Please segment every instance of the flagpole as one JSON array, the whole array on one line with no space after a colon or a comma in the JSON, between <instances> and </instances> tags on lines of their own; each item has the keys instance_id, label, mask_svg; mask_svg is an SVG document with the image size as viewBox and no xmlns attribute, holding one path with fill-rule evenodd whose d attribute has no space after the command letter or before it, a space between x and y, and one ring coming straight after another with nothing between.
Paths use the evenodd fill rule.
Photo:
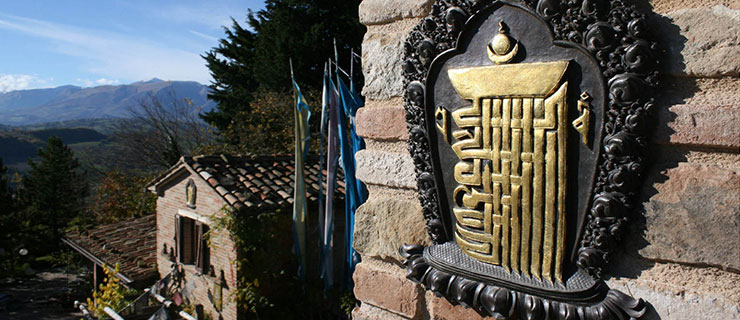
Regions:
<instances>
[{"instance_id":1,"label":"flagpole","mask_svg":"<svg viewBox=\"0 0 740 320\"><path fill-rule=\"evenodd\" d=\"M329 57L328 62L328 77L326 78L328 98L328 104L327 109L328 113L327 130L327 150L326 159L327 181L325 211L325 228L323 240L324 248L324 264L325 268L324 289L325 294L334 287L334 248L333 246L334 242L333 233L335 194L337 179L337 170L339 153L338 126L338 113L339 105L337 92L332 79L333 76L331 67L333 62Z\"/></svg>"},{"instance_id":2,"label":"flagpole","mask_svg":"<svg viewBox=\"0 0 740 320\"><path fill-rule=\"evenodd\" d=\"M293 69L292 58L289 58L289 64L290 68L291 80L295 81Z\"/></svg>"},{"instance_id":3,"label":"flagpole","mask_svg":"<svg viewBox=\"0 0 740 320\"><path fill-rule=\"evenodd\" d=\"M333 38L333 43L335 58L335 65L337 69L338 70L339 70L338 60L339 60L338 56L338 52L336 42L336 38ZM338 71L337 72L336 71L338 77Z\"/></svg>"},{"instance_id":4,"label":"flagpole","mask_svg":"<svg viewBox=\"0 0 740 320\"><path fill-rule=\"evenodd\" d=\"M320 277L326 284L327 268L325 263L326 257L324 236L328 227L326 220L324 189L324 178L323 171L325 167L324 148L324 144L326 140L325 130L326 128L326 109L328 102L328 96L326 79L327 75L328 64L324 63L324 69L322 91L322 103L319 131L320 129L319 162L319 168L318 173L319 179L319 185L318 206L319 212L318 217L319 235L318 248L319 255ZM327 289L325 284L324 295L326 297ZM327 180L327 188L328 186L328 178ZM329 174L327 170L327 176Z\"/></svg>"},{"instance_id":5,"label":"flagpole","mask_svg":"<svg viewBox=\"0 0 740 320\"><path fill-rule=\"evenodd\" d=\"M354 51L355 50L351 49L350 60L350 74L349 78L350 82L350 90L353 91L354 91L354 70L353 72L354 64Z\"/></svg>"}]
</instances>

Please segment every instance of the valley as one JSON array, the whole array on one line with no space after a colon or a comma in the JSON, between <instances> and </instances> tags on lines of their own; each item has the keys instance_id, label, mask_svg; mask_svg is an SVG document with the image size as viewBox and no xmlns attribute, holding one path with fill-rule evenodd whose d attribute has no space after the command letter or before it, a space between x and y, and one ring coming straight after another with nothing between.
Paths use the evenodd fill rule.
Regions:
<instances>
[{"instance_id":1,"label":"valley","mask_svg":"<svg viewBox=\"0 0 740 320\"><path fill-rule=\"evenodd\" d=\"M136 116L142 105L155 101L168 110L178 104L194 105L193 112L205 112L214 108L215 104L207 98L208 87L193 81L165 81L156 79L115 86L107 85L88 88L65 86L54 88L12 91L0 94L0 158L8 169L8 175L23 174L29 170L28 160L37 157L37 151L45 145L49 137L57 136L72 149L83 167L92 179L113 168L131 169L130 164L118 157L114 137L115 132Z\"/></svg>"}]
</instances>

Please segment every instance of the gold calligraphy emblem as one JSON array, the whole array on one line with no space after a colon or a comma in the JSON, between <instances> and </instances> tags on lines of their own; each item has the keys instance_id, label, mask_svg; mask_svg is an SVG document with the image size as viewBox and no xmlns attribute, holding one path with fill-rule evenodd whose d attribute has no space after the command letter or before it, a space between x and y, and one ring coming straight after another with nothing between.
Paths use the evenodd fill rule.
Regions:
<instances>
[{"instance_id":1,"label":"gold calligraphy emblem","mask_svg":"<svg viewBox=\"0 0 740 320\"><path fill-rule=\"evenodd\" d=\"M472 257L485 262L501 266L507 270L548 280L562 282L562 263L564 254L566 221L565 213L566 180L567 96L568 81L562 81L569 61L555 61L450 69L448 73L452 85L461 97L472 101L472 106L462 107L450 113L458 129L451 132L455 140L451 147L460 160L454 167L454 177L458 185L453 192L454 212L456 217L455 238L461 249Z\"/></svg>"},{"instance_id":2,"label":"gold calligraphy emblem","mask_svg":"<svg viewBox=\"0 0 740 320\"><path fill-rule=\"evenodd\" d=\"M448 121L448 111L444 108L439 105L435 111L435 118L437 122L436 125L437 129L439 130L445 141L449 143L448 130L449 126Z\"/></svg>"},{"instance_id":3,"label":"gold calligraphy emblem","mask_svg":"<svg viewBox=\"0 0 740 320\"><path fill-rule=\"evenodd\" d=\"M576 131L581 135L583 144L588 144L588 136L590 121L590 105L588 101L591 98L588 93L584 91L581 95L579 100L577 104L578 110L582 114L572 122L572 124Z\"/></svg>"}]
</instances>

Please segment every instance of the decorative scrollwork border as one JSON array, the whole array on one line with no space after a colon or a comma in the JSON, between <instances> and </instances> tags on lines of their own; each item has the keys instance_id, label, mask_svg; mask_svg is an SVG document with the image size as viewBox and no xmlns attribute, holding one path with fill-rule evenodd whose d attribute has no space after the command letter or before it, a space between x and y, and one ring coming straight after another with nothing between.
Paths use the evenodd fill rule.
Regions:
<instances>
[{"instance_id":1,"label":"decorative scrollwork border","mask_svg":"<svg viewBox=\"0 0 740 320\"><path fill-rule=\"evenodd\" d=\"M608 87L609 100L604 112L604 129L590 209L587 215L577 254L576 264L596 277L601 278L601 268L609 261L610 253L619 241L632 213L636 208L636 198L639 185L642 179L647 141L646 135L650 127L650 116L654 101L651 94L658 84L657 44L647 38L647 21L642 13L618 0L525 0L524 4L549 23L556 40L570 41L586 48L598 62ZM449 225L441 214L436 188L424 114L424 86L429 66L438 54L455 47L458 36L468 18L483 9L497 2L489 0L437 0L432 6L431 13L412 30L404 44L405 58L403 65L406 119L410 135L408 148L415 165L419 195L428 231L433 243L438 244L451 240Z\"/></svg>"},{"instance_id":2,"label":"decorative scrollwork border","mask_svg":"<svg viewBox=\"0 0 740 320\"><path fill-rule=\"evenodd\" d=\"M483 316L492 316L497 319L551 319L574 320L619 319L639 319L647 312L647 303L641 299L634 299L619 291L609 289L604 285L597 288L601 294L599 298L591 304L565 301L559 301L468 279L463 276L451 274L434 268L423 257L423 247L419 245L407 245L400 248L399 253L405 259L404 263L407 267L407 278L422 285L428 290L432 291L436 296L445 297L452 303L473 309Z\"/></svg>"}]
</instances>

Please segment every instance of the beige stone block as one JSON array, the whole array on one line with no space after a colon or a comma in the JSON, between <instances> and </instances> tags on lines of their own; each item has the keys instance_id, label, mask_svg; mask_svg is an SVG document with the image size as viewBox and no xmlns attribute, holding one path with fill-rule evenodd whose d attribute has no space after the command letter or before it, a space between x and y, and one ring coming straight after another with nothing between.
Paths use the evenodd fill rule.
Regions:
<instances>
[{"instance_id":1,"label":"beige stone block","mask_svg":"<svg viewBox=\"0 0 740 320\"><path fill-rule=\"evenodd\" d=\"M364 303L352 310L352 320L405 320L410 319L400 315L366 303Z\"/></svg>"},{"instance_id":2,"label":"beige stone block","mask_svg":"<svg viewBox=\"0 0 740 320\"><path fill-rule=\"evenodd\" d=\"M725 168L731 170L737 170L740 163L740 153L705 150L694 150L689 147L681 147L666 145L652 145L650 148L652 154L660 155L659 157L660 161L677 163L684 162L695 164L707 165L712 167ZM651 160L651 162L658 163L658 160ZM667 166L663 163L662 168Z\"/></svg>"},{"instance_id":3,"label":"beige stone block","mask_svg":"<svg viewBox=\"0 0 740 320\"><path fill-rule=\"evenodd\" d=\"M715 296L700 294L683 290L670 290L658 288L639 282L628 282L616 280L612 280L607 282L610 288L622 291L636 298L641 298L649 302L650 306L642 319L649 320L663 320L667 319L674 320L717 319L730 320L740 320L740 308L731 301L724 300Z\"/></svg>"},{"instance_id":4,"label":"beige stone block","mask_svg":"<svg viewBox=\"0 0 740 320\"><path fill-rule=\"evenodd\" d=\"M734 0L652 0L650 1L630 1L630 4L634 4L643 12L648 12L652 11L660 14L664 14L681 9L712 7L718 5L728 6L731 9L740 9L740 1Z\"/></svg>"},{"instance_id":5,"label":"beige stone block","mask_svg":"<svg viewBox=\"0 0 740 320\"><path fill-rule=\"evenodd\" d=\"M433 0L363 0L359 6L359 19L362 24L367 25L383 24L394 21L406 18L423 17L429 14Z\"/></svg>"},{"instance_id":6,"label":"beige stone block","mask_svg":"<svg viewBox=\"0 0 740 320\"><path fill-rule=\"evenodd\" d=\"M740 100L740 78L725 77L721 78L696 78L674 77L666 76L661 79L660 92L656 97L658 103L657 107L662 109L667 108L673 105L679 105L683 104L701 106L726 106L737 105Z\"/></svg>"},{"instance_id":7,"label":"beige stone block","mask_svg":"<svg viewBox=\"0 0 740 320\"><path fill-rule=\"evenodd\" d=\"M673 11L663 16L655 15L650 20L656 31L655 37L666 50L667 54L665 65L666 70L669 74L693 77L707 77L738 76L740 72L740 10L729 8L723 5L685 9Z\"/></svg>"},{"instance_id":8,"label":"beige stone block","mask_svg":"<svg viewBox=\"0 0 740 320\"><path fill-rule=\"evenodd\" d=\"M408 34L417 23L418 19L413 18L395 22L387 25L369 26L363 40L362 51L363 71L365 82L362 93L367 99L387 99L393 97L399 97L403 95L403 83L402 66L404 50L403 44Z\"/></svg>"},{"instance_id":9,"label":"beige stone block","mask_svg":"<svg viewBox=\"0 0 740 320\"><path fill-rule=\"evenodd\" d=\"M419 202L418 200L397 199L389 197L372 197L357 209L355 216L354 248L359 252L362 257L376 257L382 259L393 259L399 261L403 260L398 253L398 249L405 244L428 244L429 240Z\"/></svg>"},{"instance_id":10,"label":"beige stone block","mask_svg":"<svg viewBox=\"0 0 740 320\"><path fill-rule=\"evenodd\" d=\"M672 106L659 112L658 117L660 125L655 135L655 142L664 143L723 148L740 151L740 108L740 104L731 106L691 105L682 104Z\"/></svg>"},{"instance_id":11,"label":"beige stone block","mask_svg":"<svg viewBox=\"0 0 740 320\"><path fill-rule=\"evenodd\" d=\"M617 252L613 258L614 262L609 265L607 274L611 277L610 282L623 286L637 285L650 288L652 290L674 295L694 294L714 298L735 304L740 308L740 286L736 286L740 281L740 274L711 267L698 267L672 263L655 262L640 257L631 250Z\"/></svg>"},{"instance_id":12,"label":"beige stone block","mask_svg":"<svg viewBox=\"0 0 740 320\"><path fill-rule=\"evenodd\" d=\"M661 79L660 94L656 96L655 129L651 134L651 142L674 147L681 145L689 147L698 146L738 151L740 140L737 126L740 109L740 78L691 78L666 76Z\"/></svg>"},{"instance_id":13,"label":"beige stone block","mask_svg":"<svg viewBox=\"0 0 740 320\"><path fill-rule=\"evenodd\" d=\"M415 169L412 159L408 153L404 154L400 153L388 152L367 149L359 151L356 155L357 167L356 177L365 183L392 187L412 189L416 188L416 178Z\"/></svg>"},{"instance_id":14,"label":"beige stone block","mask_svg":"<svg viewBox=\"0 0 740 320\"><path fill-rule=\"evenodd\" d=\"M402 154L409 154L407 141L395 141L381 140L365 139L366 145L366 149L371 150L376 150L395 153Z\"/></svg>"},{"instance_id":15,"label":"beige stone block","mask_svg":"<svg viewBox=\"0 0 740 320\"><path fill-rule=\"evenodd\" d=\"M404 140L408 139L408 133L406 125L405 111L403 107L385 107L383 108L363 108L359 109L356 115L356 123L357 133L361 136L372 139L381 140Z\"/></svg>"},{"instance_id":16,"label":"beige stone block","mask_svg":"<svg viewBox=\"0 0 740 320\"><path fill-rule=\"evenodd\" d=\"M419 314L422 303L423 292L420 286L410 281L405 278L405 270L395 265L385 263L373 260L366 260L357 265L353 278L355 286L354 291L355 297L362 302L362 305L369 304L384 309L391 314L396 314L409 319L415 319ZM372 317L377 312L369 313L366 311L365 319L388 319ZM361 309L358 313L362 313Z\"/></svg>"},{"instance_id":17,"label":"beige stone block","mask_svg":"<svg viewBox=\"0 0 740 320\"><path fill-rule=\"evenodd\" d=\"M635 228L644 229L644 243L638 243L640 255L646 258L659 261L669 261L688 264L717 266L725 269L740 270L740 175L736 169L681 162L666 169L660 169L666 165L658 165L648 174L646 186L643 190L643 197L649 197L644 203L644 225L638 224Z\"/></svg>"},{"instance_id":18,"label":"beige stone block","mask_svg":"<svg viewBox=\"0 0 740 320\"><path fill-rule=\"evenodd\" d=\"M429 313L429 319L438 320L450 320L467 319L471 320L480 319L493 320L493 317L483 317L474 310L470 308L466 308L460 305L453 305L444 298L437 297L430 291L426 292L427 309Z\"/></svg>"}]
</instances>

